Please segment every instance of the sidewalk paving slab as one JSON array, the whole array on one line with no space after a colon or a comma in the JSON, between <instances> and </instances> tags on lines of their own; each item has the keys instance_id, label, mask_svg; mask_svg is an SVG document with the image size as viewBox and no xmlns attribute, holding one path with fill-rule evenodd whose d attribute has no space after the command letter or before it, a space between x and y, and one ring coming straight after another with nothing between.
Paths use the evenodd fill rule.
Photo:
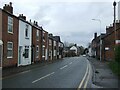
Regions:
<instances>
[{"instance_id":1,"label":"sidewalk paving slab","mask_svg":"<svg viewBox=\"0 0 120 90\"><path fill-rule=\"evenodd\" d=\"M104 61L100 61L96 59L91 57L87 57L90 62L91 62L93 69L93 84L95 84L91 86L94 88L116 88L120 89L120 83L118 78L112 71L109 67L108 64L110 62Z\"/></svg>"}]
</instances>

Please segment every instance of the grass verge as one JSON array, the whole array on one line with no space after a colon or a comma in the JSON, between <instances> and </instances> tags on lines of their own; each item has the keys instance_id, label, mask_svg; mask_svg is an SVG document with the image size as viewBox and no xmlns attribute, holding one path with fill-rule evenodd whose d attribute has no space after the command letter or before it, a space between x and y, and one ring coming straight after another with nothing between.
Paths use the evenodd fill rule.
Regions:
<instances>
[{"instance_id":1,"label":"grass verge","mask_svg":"<svg viewBox=\"0 0 120 90\"><path fill-rule=\"evenodd\" d=\"M116 74L120 79L120 66L119 68L120 63L113 61L112 62L108 62L110 63L108 64L113 73Z\"/></svg>"}]
</instances>

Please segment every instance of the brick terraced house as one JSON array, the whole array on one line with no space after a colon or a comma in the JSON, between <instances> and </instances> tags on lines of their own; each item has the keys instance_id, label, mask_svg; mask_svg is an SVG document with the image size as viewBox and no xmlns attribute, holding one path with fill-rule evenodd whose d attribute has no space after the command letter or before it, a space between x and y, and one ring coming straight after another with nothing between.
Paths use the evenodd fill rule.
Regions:
<instances>
[{"instance_id":1,"label":"brick terraced house","mask_svg":"<svg viewBox=\"0 0 120 90\"><path fill-rule=\"evenodd\" d=\"M110 24L110 26L107 26L106 29L106 33L105 34L101 34L102 45L101 46L102 47L101 52L102 56L101 54L102 60L106 60L111 61L115 59L115 45L120 45L120 21L118 20L116 20L116 41L115 39L115 35L114 24ZM92 41L92 46L91 44L92 48L91 46L92 50L92 56L94 56L98 58L100 57L100 37L99 35L98 37L96 32L94 35L94 39Z\"/></svg>"},{"instance_id":2,"label":"brick terraced house","mask_svg":"<svg viewBox=\"0 0 120 90\"><path fill-rule=\"evenodd\" d=\"M42 36L41 38L42 34L42 27L40 27L38 26L38 22L34 21L34 23L32 25L32 54L31 52L32 56L31 54L32 58L31 56L32 63L41 62L42 60L42 51L41 53L42 49Z\"/></svg>"},{"instance_id":3,"label":"brick terraced house","mask_svg":"<svg viewBox=\"0 0 120 90\"><path fill-rule=\"evenodd\" d=\"M18 54L15 52L18 52L18 37L19 33L18 35L19 31L19 22L18 18L14 15L13 14L13 9L11 1L9 4L4 4L6 5L2 8L4 9L0 9L0 37L3 42L3 49L2 53L3 51L2 62L2 67L4 67L17 66L18 58Z\"/></svg>"}]
</instances>

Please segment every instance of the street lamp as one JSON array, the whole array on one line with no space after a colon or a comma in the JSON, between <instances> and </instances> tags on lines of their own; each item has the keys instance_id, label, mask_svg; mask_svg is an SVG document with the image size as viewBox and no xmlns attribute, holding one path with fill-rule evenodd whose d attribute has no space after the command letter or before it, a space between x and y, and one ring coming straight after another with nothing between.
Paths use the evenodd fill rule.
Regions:
<instances>
[{"instance_id":1,"label":"street lamp","mask_svg":"<svg viewBox=\"0 0 120 90\"><path fill-rule=\"evenodd\" d=\"M99 21L100 25L100 62L101 60L101 46L102 42L101 37L101 20L99 19L93 19L91 20L98 21Z\"/></svg>"},{"instance_id":2,"label":"street lamp","mask_svg":"<svg viewBox=\"0 0 120 90\"><path fill-rule=\"evenodd\" d=\"M117 4L114 0L113 4L114 8L114 26L115 38L115 46L116 44L116 38L117 40L116 33L116 4Z\"/></svg>"}]
</instances>

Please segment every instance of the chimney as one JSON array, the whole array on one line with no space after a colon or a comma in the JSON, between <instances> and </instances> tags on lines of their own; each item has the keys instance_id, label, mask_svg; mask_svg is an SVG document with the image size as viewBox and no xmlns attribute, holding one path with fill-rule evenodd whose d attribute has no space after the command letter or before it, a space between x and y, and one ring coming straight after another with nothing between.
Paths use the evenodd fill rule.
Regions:
<instances>
[{"instance_id":1,"label":"chimney","mask_svg":"<svg viewBox=\"0 0 120 90\"><path fill-rule=\"evenodd\" d=\"M51 37L54 35L51 33L48 35Z\"/></svg>"},{"instance_id":2,"label":"chimney","mask_svg":"<svg viewBox=\"0 0 120 90\"><path fill-rule=\"evenodd\" d=\"M94 33L94 39L98 38L97 37L97 33Z\"/></svg>"},{"instance_id":3,"label":"chimney","mask_svg":"<svg viewBox=\"0 0 120 90\"><path fill-rule=\"evenodd\" d=\"M22 15L24 14L19 14L19 18L20 18L26 21L26 16Z\"/></svg>"},{"instance_id":4,"label":"chimney","mask_svg":"<svg viewBox=\"0 0 120 90\"><path fill-rule=\"evenodd\" d=\"M12 14L13 14L13 11L12 2L8 3L10 4L5 4L5 6L3 7L3 11L4 10Z\"/></svg>"}]
</instances>

